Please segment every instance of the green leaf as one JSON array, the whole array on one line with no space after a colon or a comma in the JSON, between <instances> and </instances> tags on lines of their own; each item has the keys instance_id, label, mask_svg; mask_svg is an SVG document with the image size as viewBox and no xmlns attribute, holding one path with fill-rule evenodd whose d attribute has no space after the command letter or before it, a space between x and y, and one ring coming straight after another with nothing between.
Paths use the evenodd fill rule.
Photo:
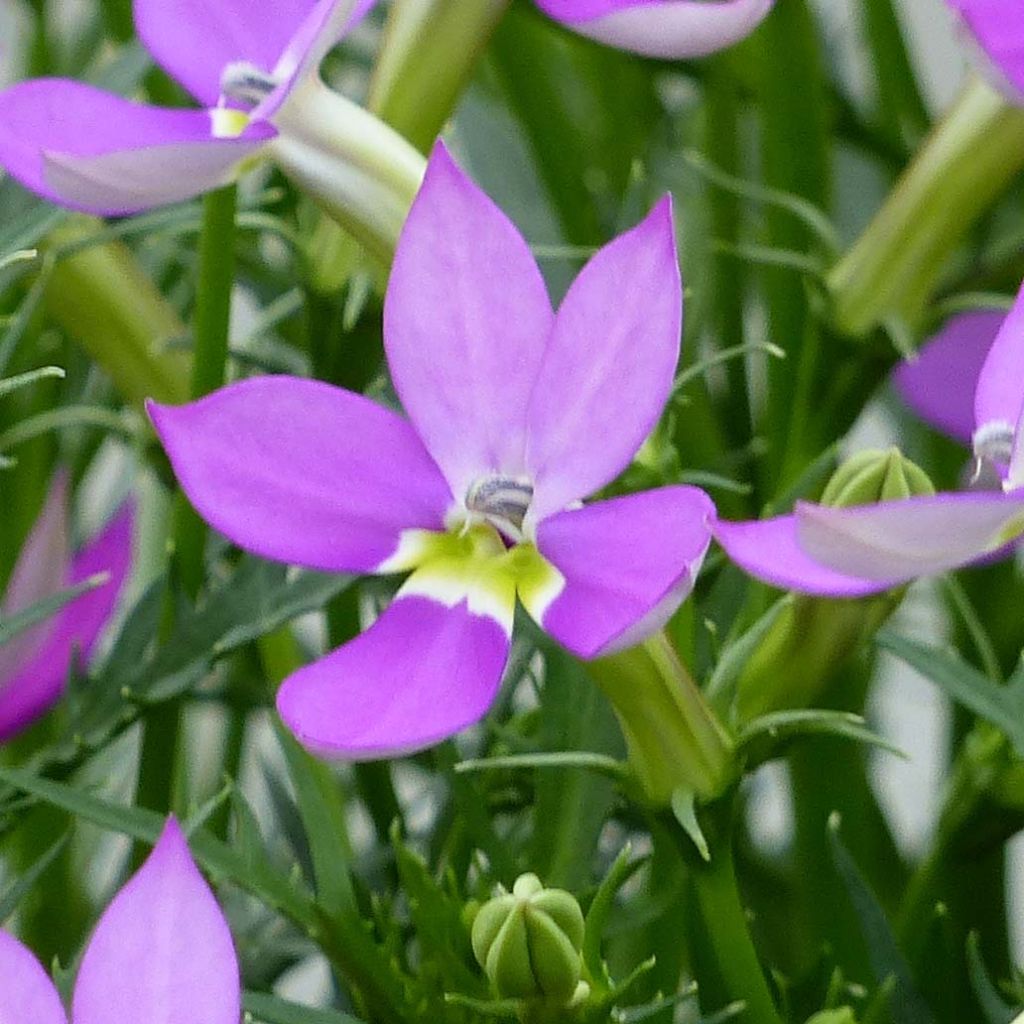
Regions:
<instances>
[{"instance_id":1,"label":"green leaf","mask_svg":"<svg viewBox=\"0 0 1024 1024\"><path fill-rule=\"evenodd\" d=\"M37 602L23 610L0 620L0 647L24 631L45 621L53 616L63 608L78 597L109 582L111 576L107 571L93 575L74 586Z\"/></svg>"},{"instance_id":2,"label":"green leaf","mask_svg":"<svg viewBox=\"0 0 1024 1024\"><path fill-rule=\"evenodd\" d=\"M70 832L66 832L55 842L23 873L4 892L0 893L0 924L4 923L16 910L23 899L41 877L67 846L70 838Z\"/></svg>"},{"instance_id":3,"label":"green leaf","mask_svg":"<svg viewBox=\"0 0 1024 1024\"><path fill-rule=\"evenodd\" d=\"M1024 757L1024 674L1018 672L1008 685L1003 686L993 682L953 653L923 645L886 629L878 634L877 641L880 647L894 654L940 687L954 700L997 727L1008 737L1018 755Z\"/></svg>"},{"instance_id":4,"label":"green leaf","mask_svg":"<svg viewBox=\"0 0 1024 1024\"><path fill-rule=\"evenodd\" d=\"M839 835L840 817L836 812L829 820L827 833L834 865L846 888L847 894L857 916L873 972L879 985L885 985L890 978L895 979L889 1003L893 1024L936 1024L932 1013L916 988L910 969L899 947L885 914Z\"/></svg>"},{"instance_id":5,"label":"green leaf","mask_svg":"<svg viewBox=\"0 0 1024 1024\"><path fill-rule=\"evenodd\" d=\"M695 796L692 790L680 788L673 792L671 800L671 809L676 820L693 843L701 857L706 863L710 863L711 853L707 839L697 818Z\"/></svg>"},{"instance_id":6,"label":"green leaf","mask_svg":"<svg viewBox=\"0 0 1024 1024\"><path fill-rule=\"evenodd\" d=\"M750 748L764 741L768 742L770 754L774 754L781 743L798 736L826 734L878 747L901 757L906 757L904 752L868 728L863 716L843 711L811 708L786 710L766 714L755 719L743 728L737 738L737 748Z\"/></svg>"},{"instance_id":7,"label":"green leaf","mask_svg":"<svg viewBox=\"0 0 1024 1024\"><path fill-rule=\"evenodd\" d=\"M620 889L649 858L643 857L632 859L632 846L627 842L620 851L597 891L586 914L584 940L581 953L588 972L593 980L603 979L606 987L610 987L612 983L601 953L605 928L614 905L615 899Z\"/></svg>"},{"instance_id":8,"label":"green leaf","mask_svg":"<svg viewBox=\"0 0 1024 1024\"><path fill-rule=\"evenodd\" d=\"M267 1024L363 1024L358 1019L340 1011L309 1008L269 995L245 991L243 995L243 1005L247 1018Z\"/></svg>"},{"instance_id":9,"label":"green leaf","mask_svg":"<svg viewBox=\"0 0 1024 1024\"><path fill-rule=\"evenodd\" d=\"M968 970L973 990L983 1013L987 1024L1015 1024L1018 1018L1019 1010L1012 1007L1003 999L989 975L981 953L979 936L977 932L970 932L967 941L967 954Z\"/></svg>"},{"instance_id":10,"label":"green leaf","mask_svg":"<svg viewBox=\"0 0 1024 1024\"><path fill-rule=\"evenodd\" d=\"M7 378L0 379L0 399L22 388L30 385L40 380L53 378L62 379L66 376L65 372L62 368L55 366L48 366Z\"/></svg>"}]
</instances>

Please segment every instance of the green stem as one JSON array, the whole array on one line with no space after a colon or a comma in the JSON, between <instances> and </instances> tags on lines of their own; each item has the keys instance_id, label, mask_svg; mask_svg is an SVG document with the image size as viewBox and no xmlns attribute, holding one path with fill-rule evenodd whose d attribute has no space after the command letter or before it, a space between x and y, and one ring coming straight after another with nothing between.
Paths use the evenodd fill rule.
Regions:
<instances>
[{"instance_id":1,"label":"green stem","mask_svg":"<svg viewBox=\"0 0 1024 1024\"><path fill-rule=\"evenodd\" d=\"M493 31L508 6L509 0L461 0L457 5L445 0L396 0L392 7L370 90L368 108L403 135L422 152L427 151L451 114Z\"/></svg>"},{"instance_id":2,"label":"green stem","mask_svg":"<svg viewBox=\"0 0 1024 1024\"><path fill-rule=\"evenodd\" d=\"M691 871L691 880L704 927L710 941L716 964L731 1000L742 1000L746 1007L743 1019L747 1024L782 1024L764 974L748 925L748 919L738 887L732 848L732 826L735 815L732 799L726 799L706 809L702 824L710 842L711 858L707 863L691 853L691 840L677 829L677 837Z\"/></svg>"},{"instance_id":3,"label":"green stem","mask_svg":"<svg viewBox=\"0 0 1024 1024\"><path fill-rule=\"evenodd\" d=\"M1024 166L1024 110L1013 107L987 83L977 79L970 82L942 122L937 125L866 230L828 276L836 327L853 336L864 336L890 318L900 318L913 327L920 320L950 255L977 219L994 204Z\"/></svg>"}]
</instances>

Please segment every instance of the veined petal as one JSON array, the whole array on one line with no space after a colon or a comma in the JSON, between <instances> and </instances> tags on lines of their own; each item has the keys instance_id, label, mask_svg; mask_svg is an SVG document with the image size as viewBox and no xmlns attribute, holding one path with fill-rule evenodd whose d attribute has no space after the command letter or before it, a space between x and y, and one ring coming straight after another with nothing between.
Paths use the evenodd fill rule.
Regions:
<instances>
[{"instance_id":1,"label":"veined petal","mask_svg":"<svg viewBox=\"0 0 1024 1024\"><path fill-rule=\"evenodd\" d=\"M68 482L66 473L59 471L54 477L39 516L23 545L11 574L1 607L4 614L9 615L22 611L34 603L59 591L64 584L70 556L67 517ZM52 619L27 630L0 647L0 692L13 675L38 649L53 627Z\"/></svg>"},{"instance_id":2,"label":"veined petal","mask_svg":"<svg viewBox=\"0 0 1024 1024\"><path fill-rule=\"evenodd\" d=\"M103 215L121 215L188 198L230 180L238 162L258 151L276 132L269 124L251 124L239 138L213 138L209 112L193 110L169 110L132 102L72 80L43 78L22 82L0 93L0 163L16 179L36 193L61 205Z\"/></svg>"},{"instance_id":3,"label":"veined petal","mask_svg":"<svg viewBox=\"0 0 1024 1024\"><path fill-rule=\"evenodd\" d=\"M1001 0L948 0L952 8L958 12L967 28L1003 78L1012 90L1013 98L1019 101L1024 94L1024 11L1018 5Z\"/></svg>"},{"instance_id":4,"label":"veined petal","mask_svg":"<svg viewBox=\"0 0 1024 1024\"><path fill-rule=\"evenodd\" d=\"M464 175L440 142L431 156L424 181L401 233L389 282L384 311L384 336L392 378L406 411L460 500L476 477L489 472L515 476L523 473L526 409L554 320L543 278L524 239L496 205Z\"/></svg>"},{"instance_id":5,"label":"veined petal","mask_svg":"<svg viewBox=\"0 0 1024 1024\"><path fill-rule=\"evenodd\" d=\"M9 677L0 680L0 743L19 732L49 709L62 695L74 657L78 655L86 664L112 614L130 569L133 520L133 507L127 504L111 520L108 525L73 558L58 586L71 586L101 572L109 573L109 581L81 595L63 608L35 650Z\"/></svg>"},{"instance_id":6,"label":"veined petal","mask_svg":"<svg viewBox=\"0 0 1024 1024\"><path fill-rule=\"evenodd\" d=\"M798 541L798 524L796 516L791 514L758 521L729 522L720 520L714 526L715 538L731 559L750 575L777 588L807 594L832 597L861 597L888 589L896 582L867 580L831 569L810 556Z\"/></svg>"},{"instance_id":7,"label":"veined petal","mask_svg":"<svg viewBox=\"0 0 1024 1024\"><path fill-rule=\"evenodd\" d=\"M594 658L639 641L662 626L690 592L710 542L715 510L710 498L696 487L672 486L603 501L550 516L540 524L537 534L538 551L564 576L564 585L558 594L521 595L526 608L547 631L565 647L584 658Z\"/></svg>"},{"instance_id":8,"label":"veined petal","mask_svg":"<svg viewBox=\"0 0 1024 1024\"><path fill-rule=\"evenodd\" d=\"M205 106L214 107L220 95L221 75L227 65L237 62L247 62L268 73L272 71L283 53L316 4L315 0L277 0L255 3L250 0L134 0L134 15L138 35L158 63L184 86Z\"/></svg>"},{"instance_id":9,"label":"veined petal","mask_svg":"<svg viewBox=\"0 0 1024 1024\"><path fill-rule=\"evenodd\" d=\"M550 16L565 23L575 31L605 44L654 58L677 59L704 56L732 45L749 35L772 9L773 0L536 0L538 6Z\"/></svg>"},{"instance_id":10,"label":"veined petal","mask_svg":"<svg viewBox=\"0 0 1024 1024\"><path fill-rule=\"evenodd\" d=\"M359 395L320 382L284 376L266 376L232 384L196 402L176 408L149 403L150 415L182 486L193 505L208 522L241 547L268 558L328 571L372 572L397 550L403 529L441 530L452 499L446 483L407 420Z\"/></svg>"},{"instance_id":11,"label":"veined petal","mask_svg":"<svg viewBox=\"0 0 1024 1024\"><path fill-rule=\"evenodd\" d=\"M925 421L939 430L966 445L970 445L976 425L974 396L982 368L1006 314L997 310L976 310L954 316L922 348L915 359L902 363L894 373L894 382L898 392L910 408Z\"/></svg>"},{"instance_id":12,"label":"veined petal","mask_svg":"<svg viewBox=\"0 0 1024 1024\"><path fill-rule=\"evenodd\" d=\"M658 420L670 392L679 355L682 314L682 289L676 249L670 196L665 198L641 224L610 242L593 257L574 282L561 305L531 398L527 418L527 469L535 487L530 516L537 522L608 483L625 467Z\"/></svg>"},{"instance_id":13,"label":"veined petal","mask_svg":"<svg viewBox=\"0 0 1024 1024\"><path fill-rule=\"evenodd\" d=\"M230 930L214 896L195 865L180 827L172 817L146 862L116 896L102 916L86 948L75 984L72 1015L75 1024L111 1024L115 1021L136 1021L148 1024L238 1024L241 1014L239 970Z\"/></svg>"},{"instance_id":14,"label":"veined petal","mask_svg":"<svg viewBox=\"0 0 1024 1024\"><path fill-rule=\"evenodd\" d=\"M975 414L977 427L981 428L988 424L1003 424L1010 428L1015 427L1024 410L1024 289L1022 287L1010 312L1006 314L987 355L978 378L975 396Z\"/></svg>"},{"instance_id":15,"label":"veined petal","mask_svg":"<svg viewBox=\"0 0 1024 1024\"><path fill-rule=\"evenodd\" d=\"M56 988L35 956L10 934L0 930L0 976L3 980L0 990L0 1022L12 1024L67 1024L67 1019Z\"/></svg>"},{"instance_id":16,"label":"veined petal","mask_svg":"<svg viewBox=\"0 0 1024 1024\"><path fill-rule=\"evenodd\" d=\"M901 582L958 568L993 553L1024 532L1024 493L1009 494L995 493L943 494L848 508L834 508L800 502L796 510L799 543L811 557L838 571L870 580Z\"/></svg>"},{"instance_id":17,"label":"veined petal","mask_svg":"<svg viewBox=\"0 0 1024 1024\"><path fill-rule=\"evenodd\" d=\"M431 746L477 721L486 713L498 691L509 648L509 636L490 615L471 613L466 600L449 607L445 601L417 594L399 595L371 628L342 647L290 676L278 692L277 708L286 725L307 748L322 756L358 760L398 756Z\"/></svg>"}]
</instances>

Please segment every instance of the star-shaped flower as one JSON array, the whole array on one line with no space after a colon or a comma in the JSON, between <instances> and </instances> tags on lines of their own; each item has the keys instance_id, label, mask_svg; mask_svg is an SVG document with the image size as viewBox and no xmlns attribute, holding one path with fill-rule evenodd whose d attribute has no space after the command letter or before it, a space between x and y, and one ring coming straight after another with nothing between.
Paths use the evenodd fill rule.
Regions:
<instances>
[{"instance_id":1,"label":"star-shaped flower","mask_svg":"<svg viewBox=\"0 0 1024 1024\"><path fill-rule=\"evenodd\" d=\"M304 84L314 79L324 55L372 5L375 0L276 0L269 4L242 0L134 0L136 29L157 62L185 87L205 109L167 109L133 102L71 79L45 78L24 81L0 93L0 165L29 189L60 205L103 215L123 215L192 197L233 180L242 165L280 135L302 137Z\"/></svg>"},{"instance_id":2,"label":"star-shaped flower","mask_svg":"<svg viewBox=\"0 0 1024 1024\"><path fill-rule=\"evenodd\" d=\"M73 993L71 1024L122 1024L131 1020L144 1024L239 1024L242 1015L239 970L230 929L213 895L191 858L186 839L176 821L171 817L148 859L115 897L102 916L83 954ZM9 934L0 930L0 1020L14 1024L69 1024L58 991L34 955Z\"/></svg>"},{"instance_id":3,"label":"star-shaped flower","mask_svg":"<svg viewBox=\"0 0 1024 1024\"><path fill-rule=\"evenodd\" d=\"M183 488L203 517L237 544L262 556L324 570L365 573L410 573L389 607L365 634L285 680L277 701L283 719L309 748L326 755L371 759L430 746L480 718L494 700L508 655L516 598L549 635L586 659L634 642L660 626L688 593L708 545L713 503L696 487L674 486L582 505L580 501L619 475L655 424L670 392L679 352L682 298L670 202L667 197L641 224L601 249L581 272L555 314L528 245L498 208L464 176L439 144L399 242L385 303L384 334L390 373L409 420L361 396L314 381L269 376L237 383L185 407L150 406L151 416Z\"/></svg>"},{"instance_id":4,"label":"star-shaped flower","mask_svg":"<svg viewBox=\"0 0 1024 1024\"><path fill-rule=\"evenodd\" d=\"M665 59L702 57L737 43L756 28L772 8L774 0L633 0L536 0L537 6L551 17L562 22L575 31L605 44L646 56Z\"/></svg>"},{"instance_id":5,"label":"star-shaped flower","mask_svg":"<svg viewBox=\"0 0 1024 1024\"><path fill-rule=\"evenodd\" d=\"M76 654L87 661L112 612L131 563L132 507L123 507L100 533L73 556L70 551L67 519L68 481L63 473L56 474L41 514L22 549L3 596L2 613L8 616L99 573L109 572L110 580L70 601L55 617L21 633L0 648L0 742L11 737L40 717L60 698Z\"/></svg>"},{"instance_id":6,"label":"star-shaped flower","mask_svg":"<svg viewBox=\"0 0 1024 1024\"><path fill-rule=\"evenodd\" d=\"M973 439L979 489L839 509L801 501L793 514L755 522L716 524L716 537L731 557L754 576L786 589L832 596L856 596L888 589L916 578L948 571L990 557L1024 534L1024 288L982 361L977 339L994 324L988 314L974 314L969 321L957 321L923 354L923 370L913 367L901 373L901 387L910 389L915 405L936 414L952 433ZM972 372L976 378L972 425L968 420L962 393L969 390ZM966 328L969 332L967 349L957 349Z\"/></svg>"}]
</instances>

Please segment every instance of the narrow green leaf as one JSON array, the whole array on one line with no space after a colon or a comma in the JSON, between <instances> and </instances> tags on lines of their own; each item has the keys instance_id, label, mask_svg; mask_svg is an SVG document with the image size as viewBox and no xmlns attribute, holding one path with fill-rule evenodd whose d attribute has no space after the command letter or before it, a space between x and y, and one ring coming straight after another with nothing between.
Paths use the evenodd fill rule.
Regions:
<instances>
[{"instance_id":1,"label":"narrow green leaf","mask_svg":"<svg viewBox=\"0 0 1024 1024\"><path fill-rule=\"evenodd\" d=\"M340 1011L309 1008L283 1000L275 996L247 991L243 995L243 1004L247 1020L264 1024L363 1024L358 1019Z\"/></svg>"},{"instance_id":2,"label":"narrow green leaf","mask_svg":"<svg viewBox=\"0 0 1024 1024\"><path fill-rule=\"evenodd\" d=\"M15 912L22 900L67 846L70 836L69 832L63 835L54 843L0 895L0 924L2 924Z\"/></svg>"},{"instance_id":3,"label":"narrow green leaf","mask_svg":"<svg viewBox=\"0 0 1024 1024\"><path fill-rule=\"evenodd\" d=\"M981 954L979 934L971 931L967 939L967 955L968 969L972 987L985 1018L986 1024L1015 1024L1018 1018L1019 1010L1012 1007L1003 999L990 977Z\"/></svg>"},{"instance_id":4,"label":"narrow green leaf","mask_svg":"<svg viewBox=\"0 0 1024 1024\"><path fill-rule=\"evenodd\" d=\"M816 735L825 734L852 740L881 748L900 757L906 757L904 752L868 728L863 716L843 711L810 708L786 710L763 715L746 725L737 738L737 748L749 748L760 741L769 741L773 747L791 738L803 735Z\"/></svg>"},{"instance_id":5,"label":"narrow green leaf","mask_svg":"<svg viewBox=\"0 0 1024 1024\"><path fill-rule=\"evenodd\" d=\"M24 631L50 618L78 597L109 582L111 575L107 572L101 572L89 577L78 584L37 602L22 611L0 619L0 647Z\"/></svg>"},{"instance_id":6,"label":"narrow green leaf","mask_svg":"<svg viewBox=\"0 0 1024 1024\"><path fill-rule=\"evenodd\" d=\"M562 752L544 752L473 759L458 762L453 769L459 774L484 771L544 768L582 768L606 775L621 782L628 777L628 770L623 762L605 755L583 751L566 751Z\"/></svg>"},{"instance_id":7,"label":"narrow green leaf","mask_svg":"<svg viewBox=\"0 0 1024 1024\"><path fill-rule=\"evenodd\" d=\"M48 366L7 378L0 379L0 399L24 387L28 386L41 380L54 378L63 379L66 375L62 368L55 366Z\"/></svg>"},{"instance_id":8,"label":"narrow green leaf","mask_svg":"<svg viewBox=\"0 0 1024 1024\"><path fill-rule=\"evenodd\" d=\"M646 857L632 858L632 846L627 842L620 851L592 900L585 919L585 934L581 954L592 979L604 979L605 986L610 986L613 982L607 972L602 955L602 942L606 925L613 909L616 896L622 887L646 861Z\"/></svg>"}]
</instances>

